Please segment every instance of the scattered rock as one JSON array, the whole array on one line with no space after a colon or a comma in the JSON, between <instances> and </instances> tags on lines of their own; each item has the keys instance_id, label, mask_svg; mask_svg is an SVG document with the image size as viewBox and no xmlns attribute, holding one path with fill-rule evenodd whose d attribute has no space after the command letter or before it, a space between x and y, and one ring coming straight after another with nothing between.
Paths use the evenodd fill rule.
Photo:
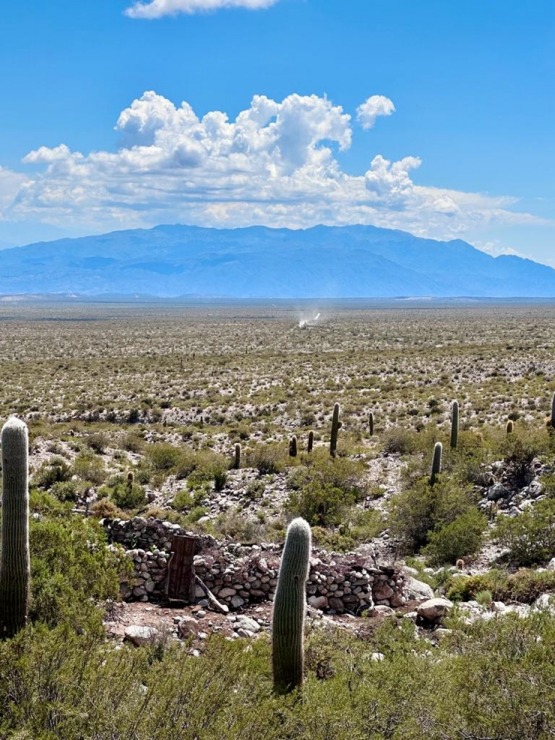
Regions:
<instances>
[{"instance_id":1,"label":"scattered rock","mask_svg":"<svg viewBox=\"0 0 555 740\"><path fill-rule=\"evenodd\" d=\"M440 597L429 599L418 606L416 610L418 616L423 619L434 624L440 623L447 615L453 606L453 604L450 600Z\"/></svg>"},{"instance_id":2,"label":"scattered rock","mask_svg":"<svg viewBox=\"0 0 555 740\"><path fill-rule=\"evenodd\" d=\"M152 644L160 635L159 630L153 627L138 625L130 625L125 629L124 636L124 641L127 641L138 647L143 645Z\"/></svg>"}]
</instances>

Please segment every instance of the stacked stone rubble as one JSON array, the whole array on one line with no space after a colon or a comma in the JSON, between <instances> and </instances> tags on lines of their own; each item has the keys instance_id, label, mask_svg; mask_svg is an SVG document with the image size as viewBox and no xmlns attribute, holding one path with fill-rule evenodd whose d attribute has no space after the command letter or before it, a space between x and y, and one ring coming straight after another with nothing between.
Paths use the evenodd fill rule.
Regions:
<instances>
[{"instance_id":1,"label":"stacked stone rubble","mask_svg":"<svg viewBox=\"0 0 555 740\"><path fill-rule=\"evenodd\" d=\"M330 554L324 551L314 550L307 586L308 604L327 612L359 614L372 605L384 605L396 608L403 604L403 575L396 569L371 565L361 556ZM205 538L201 551L195 558L195 571L219 601L236 610L272 599L276 586L281 551L275 545L261 545L245 546L228 543L218 543L212 538ZM134 573L130 581L122 584L122 595L125 600L157 601L164 595L170 540L163 540L164 547L151 545L152 550L135 547L127 551L128 557L133 560ZM168 530L166 522L153 525L154 519L146 526L130 525L113 527L112 532L117 534L117 541L125 545L131 534L135 542L142 537L142 542L155 540L159 543L170 532L181 532L173 525ZM199 599L204 596L200 588L196 591ZM165 524L159 532L158 524Z\"/></svg>"}]
</instances>

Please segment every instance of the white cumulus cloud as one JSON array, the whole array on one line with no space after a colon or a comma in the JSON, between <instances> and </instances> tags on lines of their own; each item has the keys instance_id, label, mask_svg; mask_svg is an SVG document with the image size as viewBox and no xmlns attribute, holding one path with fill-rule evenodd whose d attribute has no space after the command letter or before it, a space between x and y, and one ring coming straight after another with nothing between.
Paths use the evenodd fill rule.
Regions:
<instances>
[{"instance_id":1,"label":"white cumulus cloud","mask_svg":"<svg viewBox=\"0 0 555 740\"><path fill-rule=\"evenodd\" d=\"M175 15L183 13L188 14L211 11L226 8L264 9L276 4L277 0L150 0L150 2L136 2L125 10L125 14L132 18L154 19L170 15Z\"/></svg>"},{"instance_id":2,"label":"white cumulus cloud","mask_svg":"<svg viewBox=\"0 0 555 740\"><path fill-rule=\"evenodd\" d=\"M365 130L369 129L373 127L378 116L390 116L396 110L393 102L388 98L382 95L374 95L369 98L357 108L357 119Z\"/></svg>"},{"instance_id":3,"label":"white cumulus cloud","mask_svg":"<svg viewBox=\"0 0 555 740\"><path fill-rule=\"evenodd\" d=\"M341 166L341 153L351 147L352 116L324 96L291 94L280 101L256 94L248 107L231 120L224 111L212 110L200 118L186 101L178 105L150 90L120 113L115 127L120 147L114 151L78 152L63 144L52 148L40 146L25 156L23 164L32 166L27 174L0 169L0 220L43 222L56 227L98 231L116 228L130 228L172 222L231 227L258 224L271 226L306 227L321 223L338 225L358 223L408 230L418 235L449 239L492 223L531 223L535 217L513 210L513 199L423 186L412 179L421 159L410 155L393 162L375 153L364 175L352 175Z\"/></svg>"}]
</instances>

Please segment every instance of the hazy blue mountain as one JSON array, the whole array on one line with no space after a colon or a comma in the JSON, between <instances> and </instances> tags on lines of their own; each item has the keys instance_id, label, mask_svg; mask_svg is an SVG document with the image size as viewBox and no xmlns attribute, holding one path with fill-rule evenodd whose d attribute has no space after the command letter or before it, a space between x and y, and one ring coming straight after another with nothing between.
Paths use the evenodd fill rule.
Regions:
<instances>
[{"instance_id":1,"label":"hazy blue mountain","mask_svg":"<svg viewBox=\"0 0 555 740\"><path fill-rule=\"evenodd\" d=\"M0 251L0 294L42 293L115 294L144 294L164 297L188 295L238 298L385 297L402 296L555 297L555 269L515 256L491 257L461 240L445 242L419 238L405 232L368 226L316 227L304 230L274 229L259 226L240 229L215 229L176 225L166 225L147 230L126 230L95 236L40 243Z\"/></svg>"}]
</instances>

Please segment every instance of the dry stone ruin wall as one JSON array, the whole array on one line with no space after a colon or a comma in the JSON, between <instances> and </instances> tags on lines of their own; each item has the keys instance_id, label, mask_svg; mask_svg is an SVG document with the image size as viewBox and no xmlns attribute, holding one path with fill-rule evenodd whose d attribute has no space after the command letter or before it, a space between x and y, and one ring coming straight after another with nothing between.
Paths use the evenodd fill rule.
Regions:
<instances>
[{"instance_id":1,"label":"dry stone ruin wall","mask_svg":"<svg viewBox=\"0 0 555 740\"><path fill-rule=\"evenodd\" d=\"M314 549L307 586L307 597L309 605L328 612L358 614L373 605L383 605L396 608L406 603L403 596L404 574L390 567L378 566L355 554L340 555ZM195 572L219 601L236 610L271 599L275 590L280 559L280 549L274 545L242 545L217 541L209 536L200 536L199 541L199 552L195 557ZM161 599L164 594L171 540L174 534L187 534L177 525L163 521L136 517L131 520L103 520L110 542L122 544L133 564L133 574L129 581L122 583L122 595L125 600L157 601ZM198 588L196 597L203 598L203 591Z\"/></svg>"}]
</instances>

